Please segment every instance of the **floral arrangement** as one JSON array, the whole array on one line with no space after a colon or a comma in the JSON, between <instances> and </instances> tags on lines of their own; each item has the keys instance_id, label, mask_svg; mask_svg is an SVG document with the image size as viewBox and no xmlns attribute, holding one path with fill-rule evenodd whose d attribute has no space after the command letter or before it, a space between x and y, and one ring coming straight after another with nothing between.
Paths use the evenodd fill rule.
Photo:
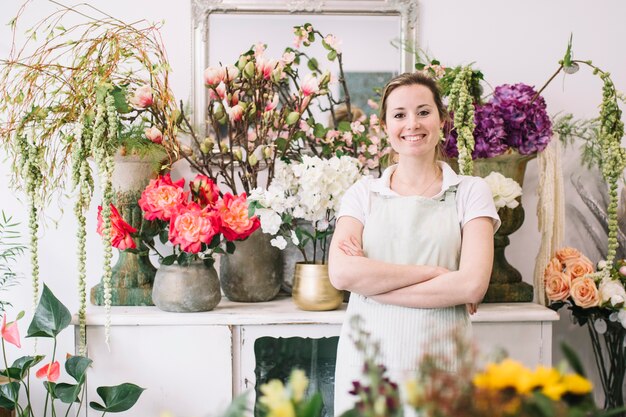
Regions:
<instances>
[{"instance_id":1,"label":"floral arrangement","mask_svg":"<svg viewBox=\"0 0 626 417\"><path fill-rule=\"evenodd\" d=\"M224 253L224 245L227 253L233 253L235 249L233 241L245 239L260 227L259 217L249 215L249 209L246 194L234 195L227 193L221 196L215 183L200 173L189 184L189 191L184 190L185 180L173 181L168 173L150 181L142 193L139 203L146 221L142 226L142 230L136 230L122 219L114 205L111 205L113 230L111 236L111 245L121 250L152 250L158 255L161 263L167 265L177 262L183 266L199 259L212 266L214 253ZM173 254L165 256L156 249L154 239L157 235L162 243L170 242L173 246ZM99 213L98 220L98 233L102 234L102 220ZM139 249L136 240L142 245Z\"/></svg>"},{"instance_id":2,"label":"floral arrangement","mask_svg":"<svg viewBox=\"0 0 626 417\"><path fill-rule=\"evenodd\" d=\"M517 207L520 204L518 199L522 194L522 188L515 180L506 177L498 172L493 171L484 178L487 183L488 184L493 196L495 205L497 210L504 207L507 207L512 209Z\"/></svg>"},{"instance_id":3,"label":"floral arrangement","mask_svg":"<svg viewBox=\"0 0 626 417\"><path fill-rule=\"evenodd\" d=\"M42 211L59 191L65 191L65 181L69 177L76 192L74 210L77 220L78 255L79 319L81 326L80 351L85 354L86 270L86 211L90 205L94 187L93 177L88 160L94 158L98 170L103 201L103 234L108 236L112 228L110 205L114 198L111 181L115 153L157 154L160 161L167 159L171 162L178 158L179 148L176 137L180 117L169 84L169 68L158 26L142 21L128 25L88 5L69 7L57 4L59 8L27 31L27 38L24 46L13 45L11 56L0 66L0 110L6 115L0 126L0 136L13 159L14 183L21 181L28 197L30 240L34 305L39 294L38 228ZM103 239L104 246L103 279L105 309L109 312L111 304L112 251L109 239ZM23 6L11 23L14 39L18 38L18 23L27 9ZM77 16L83 20L65 28L66 21ZM45 33L45 37L39 42L36 37Z\"/></svg>"},{"instance_id":4,"label":"floral arrangement","mask_svg":"<svg viewBox=\"0 0 626 417\"><path fill-rule=\"evenodd\" d=\"M604 261L599 264L599 270L595 271L593 265L589 259L576 249L568 247L558 250L544 271L546 295L551 303L550 307L557 310L564 306L568 307L577 323L581 325L587 325L589 332L606 399L605 407L624 406L622 389L625 380L626 368L623 358L626 353L626 260L618 261L611 267Z\"/></svg>"},{"instance_id":5,"label":"floral arrangement","mask_svg":"<svg viewBox=\"0 0 626 417\"><path fill-rule=\"evenodd\" d=\"M474 147L471 154L473 159L482 158L490 158L512 150L524 155L534 154L543 150L548 144L552 135L551 122L546 110L545 100L531 87L522 83L510 85L506 84L496 87L491 98L486 104L474 104ZM459 157L457 130L450 130L444 148L447 157Z\"/></svg>"},{"instance_id":6,"label":"floral arrangement","mask_svg":"<svg viewBox=\"0 0 626 417\"><path fill-rule=\"evenodd\" d=\"M321 39L322 46L329 51L326 58L332 62L337 62L338 72L338 77L337 81L343 94L342 100L335 97L331 89L318 101L329 101L319 104L320 110L331 115L328 126L322 123L316 122L310 112L305 120L300 121L300 128L306 135L305 139L311 154L325 158L346 155L356 158L369 169L378 169L380 174L391 150L386 136L380 125L377 115L373 114L367 117L363 111L352 104L350 94L344 74L343 63L343 54L340 48L341 40L331 34L324 35L309 24L294 27L294 45L298 48L302 45L307 47L314 43L316 39ZM323 74L317 59L310 56L298 49L293 49L298 60L306 59L308 67L319 77ZM379 104L370 98L367 105L373 110L378 110Z\"/></svg>"},{"instance_id":7,"label":"floral arrangement","mask_svg":"<svg viewBox=\"0 0 626 417\"><path fill-rule=\"evenodd\" d=\"M590 381L576 373L564 373L554 368L539 366L532 370L511 359L505 359L498 363L489 363L484 370L474 374L470 379L448 385L451 389L446 393L439 392L425 384L431 383L438 387L451 378L441 373L441 369L430 368L420 375L420 380L411 380L407 383L408 403L426 416L443 416L468 417L472 416L509 417L567 416L596 410L590 395L593 386Z\"/></svg>"},{"instance_id":8,"label":"floral arrangement","mask_svg":"<svg viewBox=\"0 0 626 417\"><path fill-rule=\"evenodd\" d=\"M206 138L202 139L192 132L194 151L191 156L183 155L195 170L205 175L217 184L222 183L233 192L244 191L248 193L259 185L259 173L267 169L267 185L273 180L276 161L282 158L296 159L300 148L299 141L304 136L300 129L300 122L308 110L312 100L326 91L330 75L310 74L303 78L299 76L298 61L294 52L288 50L278 59L266 57L264 44L259 43L241 55L235 65L210 67L205 70L204 77L209 96L207 117L210 131Z\"/></svg>"},{"instance_id":9,"label":"floral arrangement","mask_svg":"<svg viewBox=\"0 0 626 417\"><path fill-rule=\"evenodd\" d=\"M278 162L274 180L267 190L260 188L254 189L250 197L252 212L259 216L262 232L276 236L272 241L272 245L282 249L286 247L288 238L301 251L305 262L326 262L328 238L333 233L335 216L344 192L361 177L359 161L348 156L323 159L304 155L301 162L284 163ZM309 259L305 250L308 244L313 245L313 259ZM312 231L307 230L301 220L312 223ZM317 250L318 244L321 252L318 258Z\"/></svg>"},{"instance_id":10,"label":"floral arrangement","mask_svg":"<svg viewBox=\"0 0 626 417\"><path fill-rule=\"evenodd\" d=\"M26 337L52 338L55 346L51 360L36 370L35 377L43 380L43 386L46 392L44 405L31 403L31 395L34 385L30 382L31 370L39 366L45 357L41 355L19 357L10 366L6 359L6 343L21 347L18 324L18 320L23 317L24 312L19 313L14 321L7 323L6 313L3 317L0 332L4 362L4 369L0 371L0 408L17 411L17 415L27 417L61 415L60 404L65 404L66 410L64 415L68 415L74 406L80 411L83 402L86 373L92 362L89 358L82 356L67 356L64 367L66 375L72 378L72 382L57 382L62 374L60 361L56 360L57 335L71 323L71 313L44 284L40 301L28 329ZM92 409L104 413L114 413L127 411L134 406L144 389L132 383L125 383L115 386L99 387L95 390L101 398L100 402L91 401L89 405ZM20 393L23 387L26 399L20 399Z\"/></svg>"}]
</instances>

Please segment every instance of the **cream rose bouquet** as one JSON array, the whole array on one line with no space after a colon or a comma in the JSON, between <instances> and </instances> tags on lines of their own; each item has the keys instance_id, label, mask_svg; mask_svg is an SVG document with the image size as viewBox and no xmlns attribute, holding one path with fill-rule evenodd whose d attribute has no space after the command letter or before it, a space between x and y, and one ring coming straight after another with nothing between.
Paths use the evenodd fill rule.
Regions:
<instances>
[{"instance_id":1,"label":"cream rose bouquet","mask_svg":"<svg viewBox=\"0 0 626 417\"><path fill-rule=\"evenodd\" d=\"M245 239L259 228L260 222L256 216L248 216L249 208L246 194L234 195L227 193L221 196L215 183L206 176L199 174L189 184L189 190L184 190L185 179L173 182L170 175L166 174L150 181L144 190L138 203L147 222L143 222L141 230L134 229L123 220L115 207L111 204L112 222L111 245L121 250L134 251L154 251L159 257L161 264L170 265L176 262L182 265L187 265L193 261L201 259L210 266L214 263L213 253L233 253L235 249L233 241ZM157 235L161 243L169 243L173 245L173 254L163 256L155 246L155 239ZM98 233L102 231L100 214L98 220Z\"/></svg>"},{"instance_id":2,"label":"cream rose bouquet","mask_svg":"<svg viewBox=\"0 0 626 417\"><path fill-rule=\"evenodd\" d=\"M605 408L624 406L623 389L626 371L626 307L626 260L616 261L611 268L604 261L600 262L596 271L591 261L575 248L566 247L558 250L544 271L544 278L546 295L550 302L550 307L557 310L565 305L569 308L575 321L582 326L586 325L589 331L605 397Z\"/></svg>"},{"instance_id":3,"label":"cream rose bouquet","mask_svg":"<svg viewBox=\"0 0 626 417\"><path fill-rule=\"evenodd\" d=\"M521 197L522 193L522 188L516 181L497 172L491 172L488 176L484 178L491 190L495 205L498 210L501 208L506 207L513 209L519 205L518 197Z\"/></svg>"},{"instance_id":4,"label":"cream rose bouquet","mask_svg":"<svg viewBox=\"0 0 626 417\"><path fill-rule=\"evenodd\" d=\"M348 188L361 177L360 164L357 159L346 156L323 159L317 157L303 156L302 161L289 164L279 161L276 167L276 174L274 180L267 190L257 188L250 195L251 202L250 206L259 217L262 231L275 236L271 244L281 249L286 248L288 239L301 251L305 262L326 262L327 255L328 237L333 233L335 217L342 197ZM307 254L306 248L309 244L313 246L313 256L311 260ZM307 221L312 225L312 230L303 226Z\"/></svg>"}]
</instances>

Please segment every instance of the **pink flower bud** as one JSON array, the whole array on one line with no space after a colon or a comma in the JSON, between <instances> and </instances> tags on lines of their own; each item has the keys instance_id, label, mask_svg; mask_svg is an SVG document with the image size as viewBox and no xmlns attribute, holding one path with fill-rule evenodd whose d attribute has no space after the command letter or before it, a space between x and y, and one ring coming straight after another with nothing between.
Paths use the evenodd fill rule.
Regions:
<instances>
[{"instance_id":1,"label":"pink flower bud","mask_svg":"<svg viewBox=\"0 0 626 417\"><path fill-rule=\"evenodd\" d=\"M163 141L163 137L162 133L159 129L154 126L153 126L149 128L146 128L144 132L147 139L157 144L161 144Z\"/></svg>"},{"instance_id":2,"label":"pink flower bud","mask_svg":"<svg viewBox=\"0 0 626 417\"><path fill-rule=\"evenodd\" d=\"M135 90L134 95L129 99L129 103L136 109L145 109L153 104L153 99L152 90L150 85L143 85Z\"/></svg>"},{"instance_id":3,"label":"pink flower bud","mask_svg":"<svg viewBox=\"0 0 626 417\"><path fill-rule=\"evenodd\" d=\"M308 74L301 85L301 91L304 96L310 96L316 94L319 90L319 82L316 77L311 74Z\"/></svg>"},{"instance_id":4,"label":"pink flower bud","mask_svg":"<svg viewBox=\"0 0 626 417\"><path fill-rule=\"evenodd\" d=\"M236 105L227 109L227 112L232 123L233 122L239 121L242 119L243 111L243 107L239 104Z\"/></svg>"},{"instance_id":5,"label":"pink flower bud","mask_svg":"<svg viewBox=\"0 0 626 417\"><path fill-rule=\"evenodd\" d=\"M265 107L265 111L270 111L276 108L278 104L279 100L279 95L277 94L275 94L271 102L269 101L267 102Z\"/></svg>"},{"instance_id":6,"label":"pink flower bud","mask_svg":"<svg viewBox=\"0 0 626 417\"><path fill-rule=\"evenodd\" d=\"M204 81L206 86L213 86L217 85L224 80L226 73L224 67L207 67L204 72Z\"/></svg>"},{"instance_id":7,"label":"pink flower bud","mask_svg":"<svg viewBox=\"0 0 626 417\"><path fill-rule=\"evenodd\" d=\"M626 276L626 266L623 266L619 268L619 273L624 276Z\"/></svg>"}]
</instances>

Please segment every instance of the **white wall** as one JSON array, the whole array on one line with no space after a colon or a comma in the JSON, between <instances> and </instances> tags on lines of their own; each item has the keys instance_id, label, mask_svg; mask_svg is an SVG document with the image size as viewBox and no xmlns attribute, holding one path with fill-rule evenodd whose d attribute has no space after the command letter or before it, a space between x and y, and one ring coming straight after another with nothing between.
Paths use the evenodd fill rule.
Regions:
<instances>
[{"instance_id":1,"label":"white wall","mask_svg":"<svg viewBox=\"0 0 626 417\"><path fill-rule=\"evenodd\" d=\"M576 58L593 59L594 63L611 72L618 89L626 90L626 56L623 52L623 43L626 39L626 28L622 21L626 11L626 4L619 0L602 0L592 3L585 0L555 0L548 2L541 0L510 1L486 0L459 1L447 0L419 0L420 46L445 64L452 65L475 62L491 85L520 82L540 86L552 74L564 52L570 33L574 32L574 52ZM189 97L191 89L191 32L190 5L188 1L148 0L125 1L119 0L96 0L92 4L128 22L144 18L153 21L164 19L166 23L162 31L173 71L172 82L175 94L184 100ZM49 220L60 220L57 227L50 221L41 235L40 249L42 278L72 311L76 311L78 304L76 294L75 223L72 217L72 202L66 201L62 204L65 214L62 218L58 209L50 210ZM599 80L585 70L564 80L559 76L544 93L551 115L562 111L574 113L578 117L594 117L601 97ZM536 163L529 164L523 201L527 219L521 230L512 236L512 244L506 255L530 282L539 239L534 212L536 205L535 189L537 182ZM23 222L26 234L26 207L19 201L24 195L8 187L9 164L4 161L0 169L0 177L6 179L0 184L1 208ZM555 333L555 351L561 339L567 339L583 352L589 369L592 365L586 334L563 318ZM21 1L4 0L0 15L0 59L8 55L10 36L6 22L14 15ZM89 234L88 287L98 283L101 267L101 248L96 234ZM15 311L31 308L29 277L18 286L0 296L13 302ZM44 16L53 5L41 0L35 0L30 9L37 8L36 16ZM59 352L72 352L71 335L68 330L63 339ZM96 194L90 215L89 231L95 231L95 204L100 197ZM24 257L19 267L28 276L28 259ZM569 236L577 225L568 222ZM291 34L285 34L285 44L291 43ZM24 320L21 328L24 335L28 321ZM577 154L569 152L567 158L578 158ZM36 21L31 17L23 29ZM39 344L40 353L45 349L43 342ZM350 62L350 54L347 50L345 60ZM371 61L376 62L378 56L371 56ZM111 383L122 382L113 377Z\"/></svg>"}]
</instances>

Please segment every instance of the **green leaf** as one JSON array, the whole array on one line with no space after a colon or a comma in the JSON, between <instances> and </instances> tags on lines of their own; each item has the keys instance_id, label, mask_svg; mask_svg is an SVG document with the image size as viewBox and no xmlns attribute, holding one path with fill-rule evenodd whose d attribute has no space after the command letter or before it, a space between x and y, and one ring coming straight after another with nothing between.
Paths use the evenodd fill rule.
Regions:
<instances>
[{"instance_id":1,"label":"green leaf","mask_svg":"<svg viewBox=\"0 0 626 417\"><path fill-rule=\"evenodd\" d=\"M575 351L566 344L567 343L562 342L560 346L563 353L568 363L574 372L584 377L586 376L583 365Z\"/></svg>"},{"instance_id":2,"label":"green leaf","mask_svg":"<svg viewBox=\"0 0 626 417\"><path fill-rule=\"evenodd\" d=\"M53 399L57 399L58 398L55 393L55 388L57 384L53 382L48 381L44 381L43 383L46 390L51 396Z\"/></svg>"},{"instance_id":3,"label":"green leaf","mask_svg":"<svg viewBox=\"0 0 626 417\"><path fill-rule=\"evenodd\" d=\"M275 142L276 146L279 151L284 151L286 148L288 143L287 140L281 137L280 137L275 140Z\"/></svg>"},{"instance_id":4,"label":"green leaf","mask_svg":"<svg viewBox=\"0 0 626 417\"><path fill-rule=\"evenodd\" d=\"M76 384L60 383L55 386L54 390L54 394L56 398L60 399L64 403L70 404L74 402L79 402L79 396L81 388L81 384Z\"/></svg>"},{"instance_id":5,"label":"green leaf","mask_svg":"<svg viewBox=\"0 0 626 417\"><path fill-rule=\"evenodd\" d=\"M163 265L172 265L176 260L176 255L170 255L161 259L160 263Z\"/></svg>"},{"instance_id":6,"label":"green leaf","mask_svg":"<svg viewBox=\"0 0 626 417\"><path fill-rule=\"evenodd\" d=\"M162 230L159 234L159 239L162 244L165 244L169 239L169 233L167 228L166 230Z\"/></svg>"},{"instance_id":7,"label":"green leaf","mask_svg":"<svg viewBox=\"0 0 626 417\"><path fill-rule=\"evenodd\" d=\"M339 131L344 132L351 131L351 129L350 122L346 121L340 121L337 127Z\"/></svg>"},{"instance_id":8,"label":"green leaf","mask_svg":"<svg viewBox=\"0 0 626 417\"><path fill-rule=\"evenodd\" d=\"M209 268L214 266L215 260L213 257L208 257L203 260L204 264Z\"/></svg>"},{"instance_id":9,"label":"green leaf","mask_svg":"<svg viewBox=\"0 0 626 417\"><path fill-rule=\"evenodd\" d=\"M8 377L12 379L21 380L22 378L22 371L20 368L10 367L8 368L0 371L0 376L4 377Z\"/></svg>"},{"instance_id":10,"label":"green leaf","mask_svg":"<svg viewBox=\"0 0 626 417\"><path fill-rule=\"evenodd\" d=\"M323 404L322 398L320 393L316 393L307 401L299 405L297 412L298 417L318 417L320 416Z\"/></svg>"},{"instance_id":11,"label":"green leaf","mask_svg":"<svg viewBox=\"0 0 626 417\"><path fill-rule=\"evenodd\" d=\"M335 50L331 50L327 55L327 59L331 61L334 61L336 59L337 55L337 51Z\"/></svg>"},{"instance_id":12,"label":"green leaf","mask_svg":"<svg viewBox=\"0 0 626 417\"><path fill-rule=\"evenodd\" d=\"M90 407L98 411L115 413L126 411L134 406L144 389L134 384L128 383L124 383L116 386L107 386L99 387L95 390L104 402L104 406L94 402L90 402Z\"/></svg>"},{"instance_id":13,"label":"green leaf","mask_svg":"<svg viewBox=\"0 0 626 417\"><path fill-rule=\"evenodd\" d=\"M226 250L228 254L232 254L235 252L236 248L234 242L228 241L226 243Z\"/></svg>"},{"instance_id":14,"label":"green leaf","mask_svg":"<svg viewBox=\"0 0 626 417\"><path fill-rule=\"evenodd\" d=\"M341 414L340 417L359 417L362 415L355 409L351 409Z\"/></svg>"},{"instance_id":15,"label":"green leaf","mask_svg":"<svg viewBox=\"0 0 626 417\"><path fill-rule=\"evenodd\" d=\"M307 64L308 68L312 71L318 71L319 67L319 65L317 59L313 58L311 58L308 62Z\"/></svg>"},{"instance_id":16,"label":"green leaf","mask_svg":"<svg viewBox=\"0 0 626 417\"><path fill-rule=\"evenodd\" d=\"M314 128L313 132L315 137L318 138L324 138L328 130L328 129L324 127L325 126L320 123L317 123Z\"/></svg>"},{"instance_id":17,"label":"green leaf","mask_svg":"<svg viewBox=\"0 0 626 417\"><path fill-rule=\"evenodd\" d=\"M26 337L55 337L64 329L69 326L71 319L71 315L68 309L59 301L44 283L43 292L32 321L28 329Z\"/></svg>"},{"instance_id":18,"label":"green leaf","mask_svg":"<svg viewBox=\"0 0 626 417\"><path fill-rule=\"evenodd\" d=\"M82 383L85 377L86 371L93 361L91 359L81 356L73 356L66 360L65 365L66 372L75 379L78 383Z\"/></svg>"},{"instance_id":19,"label":"green leaf","mask_svg":"<svg viewBox=\"0 0 626 417\"><path fill-rule=\"evenodd\" d=\"M9 383L0 385L0 398L7 400L10 405L10 408L3 405L5 408L14 409L13 404L17 401L19 394L19 382L13 382Z\"/></svg>"},{"instance_id":20,"label":"green leaf","mask_svg":"<svg viewBox=\"0 0 626 417\"><path fill-rule=\"evenodd\" d=\"M208 246L210 249L214 249L218 247L220 243L221 239L221 238L220 234L216 234L212 239Z\"/></svg>"},{"instance_id":21,"label":"green leaf","mask_svg":"<svg viewBox=\"0 0 626 417\"><path fill-rule=\"evenodd\" d=\"M126 100L126 89L116 86L110 93L114 99L114 104L116 109L118 113L125 114L131 112L132 108L128 104Z\"/></svg>"},{"instance_id":22,"label":"green leaf","mask_svg":"<svg viewBox=\"0 0 626 417\"><path fill-rule=\"evenodd\" d=\"M189 265L192 255L184 251L180 253L177 259L178 264L184 266Z\"/></svg>"},{"instance_id":23,"label":"green leaf","mask_svg":"<svg viewBox=\"0 0 626 417\"><path fill-rule=\"evenodd\" d=\"M554 412L552 404L552 400L540 393L535 393L533 397L534 404L543 417L550 417L554 415Z\"/></svg>"},{"instance_id":24,"label":"green leaf","mask_svg":"<svg viewBox=\"0 0 626 417\"><path fill-rule=\"evenodd\" d=\"M19 379L23 379L26 375L27 371L43 360L45 356L43 355L38 355L36 356L25 356L17 359L13 363L11 368L16 368L20 369L20 375Z\"/></svg>"}]
</instances>

